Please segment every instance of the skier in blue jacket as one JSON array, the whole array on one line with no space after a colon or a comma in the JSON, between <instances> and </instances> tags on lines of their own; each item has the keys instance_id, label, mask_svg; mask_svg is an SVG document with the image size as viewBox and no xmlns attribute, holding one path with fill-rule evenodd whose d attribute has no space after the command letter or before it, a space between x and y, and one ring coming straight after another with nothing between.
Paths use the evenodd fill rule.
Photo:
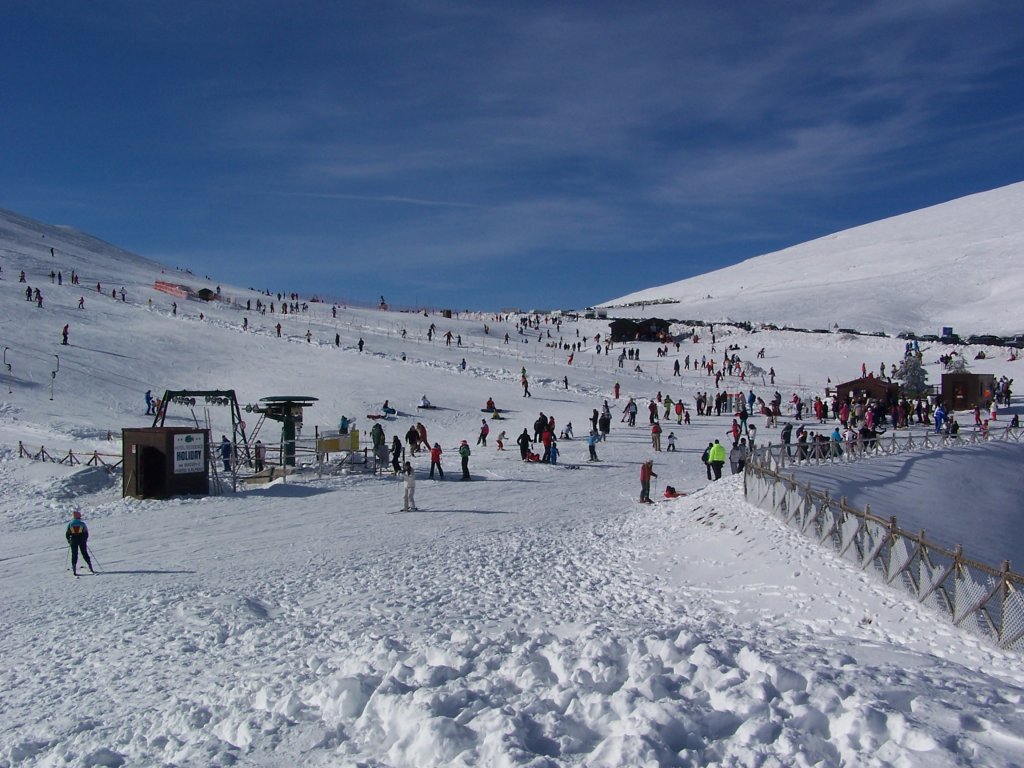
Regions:
<instances>
[{"instance_id":1,"label":"skier in blue jacket","mask_svg":"<svg viewBox=\"0 0 1024 768\"><path fill-rule=\"evenodd\" d=\"M77 576L77 565L80 552L91 573L95 573L87 550L88 530L80 511L74 510L73 519L68 524L66 530L66 539L71 549L71 566L73 574Z\"/></svg>"}]
</instances>

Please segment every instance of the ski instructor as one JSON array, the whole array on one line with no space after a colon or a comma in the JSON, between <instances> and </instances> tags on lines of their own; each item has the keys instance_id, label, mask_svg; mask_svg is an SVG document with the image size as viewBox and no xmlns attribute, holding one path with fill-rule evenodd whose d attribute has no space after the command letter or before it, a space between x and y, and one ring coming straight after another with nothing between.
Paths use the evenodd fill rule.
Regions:
<instances>
[{"instance_id":1,"label":"ski instructor","mask_svg":"<svg viewBox=\"0 0 1024 768\"><path fill-rule=\"evenodd\" d=\"M73 575L77 576L77 565L80 552L91 573L95 573L87 550L88 530L79 510L74 510L73 519L68 523L65 536L71 550L71 568Z\"/></svg>"}]
</instances>

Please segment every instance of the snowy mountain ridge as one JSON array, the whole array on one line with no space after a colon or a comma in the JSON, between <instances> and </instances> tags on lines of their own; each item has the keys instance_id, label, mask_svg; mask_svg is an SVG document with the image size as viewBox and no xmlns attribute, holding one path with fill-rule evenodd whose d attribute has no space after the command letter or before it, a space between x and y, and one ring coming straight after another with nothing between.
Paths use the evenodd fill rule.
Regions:
<instances>
[{"instance_id":1,"label":"snowy mountain ridge","mask_svg":"<svg viewBox=\"0 0 1024 768\"><path fill-rule=\"evenodd\" d=\"M691 278L635 292L601 304L623 317L659 313L678 319L750 321L805 328L853 327L861 331L936 333L950 325L956 333L1009 335L1024 332L1019 306L1024 284L1024 183L1018 183L846 230ZM674 302L663 310L627 305Z\"/></svg>"}]
</instances>

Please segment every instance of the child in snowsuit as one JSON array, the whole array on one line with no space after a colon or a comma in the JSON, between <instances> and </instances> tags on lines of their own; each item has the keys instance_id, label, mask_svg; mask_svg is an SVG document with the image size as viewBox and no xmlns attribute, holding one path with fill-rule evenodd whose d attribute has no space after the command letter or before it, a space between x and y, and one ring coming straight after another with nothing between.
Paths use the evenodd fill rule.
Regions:
<instances>
[{"instance_id":1,"label":"child in snowsuit","mask_svg":"<svg viewBox=\"0 0 1024 768\"><path fill-rule=\"evenodd\" d=\"M95 573L87 548L88 534L87 526L81 518L81 512L77 510L73 514L73 520L69 522L66 531L66 539L71 549L71 566L73 574L77 576L77 565L80 552L91 573Z\"/></svg>"}]
</instances>

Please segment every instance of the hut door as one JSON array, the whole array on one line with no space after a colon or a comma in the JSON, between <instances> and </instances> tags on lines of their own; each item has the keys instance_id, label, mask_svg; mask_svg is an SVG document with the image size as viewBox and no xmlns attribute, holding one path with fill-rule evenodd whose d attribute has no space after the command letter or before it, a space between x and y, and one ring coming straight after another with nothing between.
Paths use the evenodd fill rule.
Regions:
<instances>
[{"instance_id":1,"label":"hut door","mask_svg":"<svg viewBox=\"0 0 1024 768\"><path fill-rule=\"evenodd\" d=\"M158 449L150 446L143 446L139 464L140 482L139 487L141 498L160 498L166 496L165 466L166 462L164 454Z\"/></svg>"}]
</instances>

